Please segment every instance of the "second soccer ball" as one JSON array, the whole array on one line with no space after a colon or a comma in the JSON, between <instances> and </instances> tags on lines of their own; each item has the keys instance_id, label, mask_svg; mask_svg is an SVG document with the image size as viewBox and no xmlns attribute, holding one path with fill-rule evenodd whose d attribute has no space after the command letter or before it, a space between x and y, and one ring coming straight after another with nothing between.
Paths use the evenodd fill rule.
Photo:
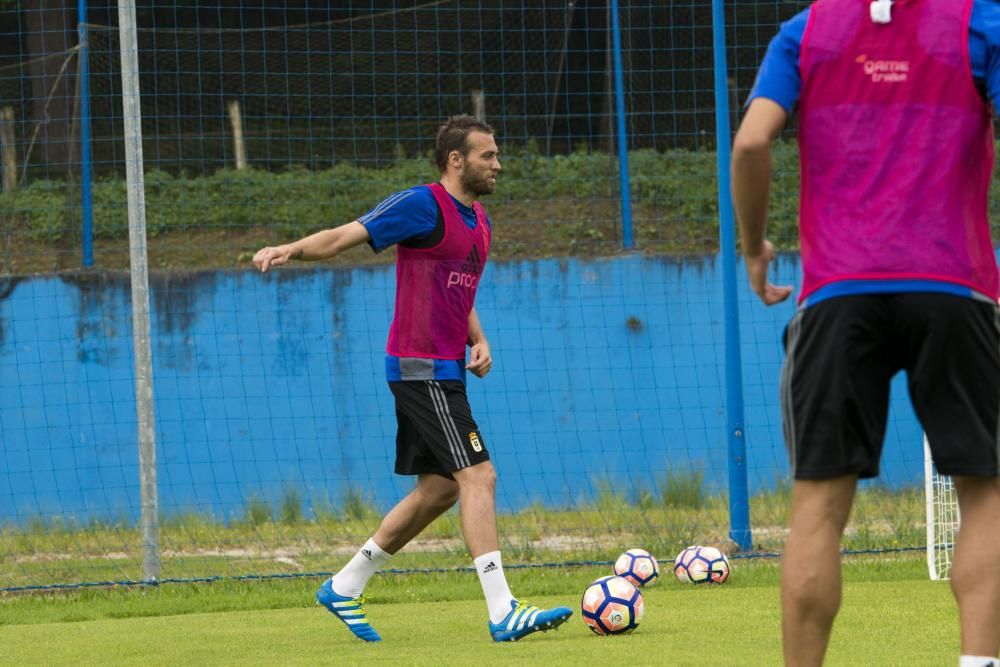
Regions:
<instances>
[{"instance_id":1,"label":"second soccer ball","mask_svg":"<svg viewBox=\"0 0 1000 667\"><path fill-rule=\"evenodd\" d=\"M659 569L657 561L651 553L643 549L635 548L626 551L619 556L615 562L613 568L614 574L625 578L638 587L647 586L655 583L659 575Z\"/></svg>"},{"instance_id":2,"label":"second soccer ball","mask_svg":"<svg viewBox=\"0 0 1000 667\"><path fill-rule=\"evenodd\" d=\"M725 555L718 548L703 546L692 546L683 550L676 558L674 564L674 574L679 581L687 583L702 584L722 584L730 577L730 564Z\"/></svg>"},{"instance_id":3,"label":"second soccer ball","mask_svg":"<svg viewBox=\"0 0 1000 667\"><path fill-rule=\"evenodd\" d=\"M623 577L613 576L604 576L591 583L584 592L581 602L583 620L593 632L600 635L628 634L636 629L644 614L644 601L638 589Z\"/></svg>"}]
</instances>

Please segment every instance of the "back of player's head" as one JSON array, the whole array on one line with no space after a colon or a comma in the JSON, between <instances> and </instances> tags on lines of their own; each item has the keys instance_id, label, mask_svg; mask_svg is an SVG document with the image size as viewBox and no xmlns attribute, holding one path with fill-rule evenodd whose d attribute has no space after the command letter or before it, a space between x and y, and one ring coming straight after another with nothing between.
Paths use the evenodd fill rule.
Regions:
<instances>
[{"instance_id":1,"label":"back of player's head","mask_svg":"<svg viewBox=\"0 0 1000 667\"><path fill-rule=\"evenodd\" d=\"M495 131L489 124L468 114L460 114L452 116L438 128L435 152L435 161L441 173L445 172L447 168L448 158L451 152L457 150L464 156L468 154L467 136L472 132L481 132L492 135Z\"/></svg>"}]
</instances>

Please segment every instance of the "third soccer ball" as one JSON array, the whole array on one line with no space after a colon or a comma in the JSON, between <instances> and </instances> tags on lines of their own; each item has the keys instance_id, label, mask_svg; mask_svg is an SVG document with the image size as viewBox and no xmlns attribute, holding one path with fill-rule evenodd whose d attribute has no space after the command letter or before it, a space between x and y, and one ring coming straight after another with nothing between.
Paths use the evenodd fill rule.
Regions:
<instances>
[{"instance_id":1,"label":"third soccer ball","mask_svg":"<svg viewBox=\"0 0 1000 667\"><path fill-rule=\"evenodd\" d=\"M722 552L714 547L698 546L692 546L683 550L676 558L674 564L674 574L680 582L699 584L711 583L722 584L730 577L730 565L728 560Z\"/></svg>"},{"instance_id":2,"label":"third soccer ball","mask_svg":"<svg viewBox=\"0 0 1000 667\"><path fill-rule=\"evenodd\" d=\"M635 630L644 615L644 602L641 594L637 588L627 580L618 576L604 576L591 583L584 592L581 602L583 620L594 633L601 635L626 634Z\"/></svg>"},{"instance_id":3,"label":"third soccer ball","mask_svg":"<svg viewBox=\"0 0 1000 667\"><path fill-rule=\"evenodd\" d=\"M615 562L613 568L615 575L623 577L630 581L635 586L640 587L653 584L659 576L659 569L657 561L654 556L644 549L633 548L622 553Z\"/></svg>"}]
</instances>

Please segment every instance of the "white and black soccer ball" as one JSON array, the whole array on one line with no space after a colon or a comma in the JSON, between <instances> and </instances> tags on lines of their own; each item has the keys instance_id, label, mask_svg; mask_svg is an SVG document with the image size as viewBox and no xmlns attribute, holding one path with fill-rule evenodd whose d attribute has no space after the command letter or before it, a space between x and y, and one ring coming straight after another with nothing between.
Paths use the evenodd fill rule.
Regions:
<instances>
[{"instance_id":1,"label":"white and black soccer ball","mask_svg":"<svg viewBox=\"0 0 1000 667\"><path fill-rule=\"evenodd\" d=\"M617 558L613 567L614 574L625 578L638 587L648 586L656 582L659 576L659 567L656 558L646 549L634 548L626 551Z\"/></svg>"},{"instance_id":2,"label":"white and black soccer ball","mask_svg":"<svg viewBox=\"0 0 1000 667\"><path fill-rule=\"evenodd\" d=\"M631 633L637 628L644 615L644 600L637 587L623 577L615 576L604 576L589 584L582 597L581 608L583 620L594 633L600 635L611 635Z\"/></svg>"},{"instance_id":3,"label":"white and black soccer ball","mask_svg":"<svg viewBox=\"0 0 1000 667\"><path fill-rule=\"evenodd\" d=\"M674 575L680 582L698 584L721 584L727 581L731 572L730 564L726 556L717 548L705 546L690 546L679 553L674 562Z\"/></svg>"}]
</instances>

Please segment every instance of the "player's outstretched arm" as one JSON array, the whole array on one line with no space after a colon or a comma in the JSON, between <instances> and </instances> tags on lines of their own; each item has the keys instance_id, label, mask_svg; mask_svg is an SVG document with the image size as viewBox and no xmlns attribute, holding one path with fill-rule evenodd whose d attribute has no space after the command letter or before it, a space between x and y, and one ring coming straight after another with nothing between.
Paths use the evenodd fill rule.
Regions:
<instances>
[{"instance_id":1,"label":"player's outstretched arm","mask_svg":"<svg viewBox=\"0 0 1000 667\"><path fill-rule=\"evenodd\" d=\"M335 228L321 231L289 244L263 248L256 253L253 259L254 264L261 272L265 272L273 266L279 266L293 259L311 261L331 258L352 247L368 241L370 237L365 225L355 221Z\"/></svg>"},{"instance_id":2,"label":"player's outstretched arm","mask_svg":"<svg viewBox=\"0 0 1000 667\"><path fill-rule=\"evenodd\" d=\"M732 195L734 207L741 234L743 251L752 289L767 306L786 300L792 292L792 286L774 286L767 278L769 264L774 255L774 249L765 238L771 169L771 144L787 122L787 113L778 103L760 96L752 101L734 140L732 163Z\"/></svg>"},{"instance_id":3,"label":"player's outstretched arm","mask_svg":"<svg viewBox=\"0 0 1000 667\"><path fill-rule=\"evenodd\" d=\"M470 347L469 362L465 368L471 371L475 376L482 378L491 370L492 364L491 352L475 308L469 312L468 323L468 338L467 343Z\"/></svg>"}]
</instances>

